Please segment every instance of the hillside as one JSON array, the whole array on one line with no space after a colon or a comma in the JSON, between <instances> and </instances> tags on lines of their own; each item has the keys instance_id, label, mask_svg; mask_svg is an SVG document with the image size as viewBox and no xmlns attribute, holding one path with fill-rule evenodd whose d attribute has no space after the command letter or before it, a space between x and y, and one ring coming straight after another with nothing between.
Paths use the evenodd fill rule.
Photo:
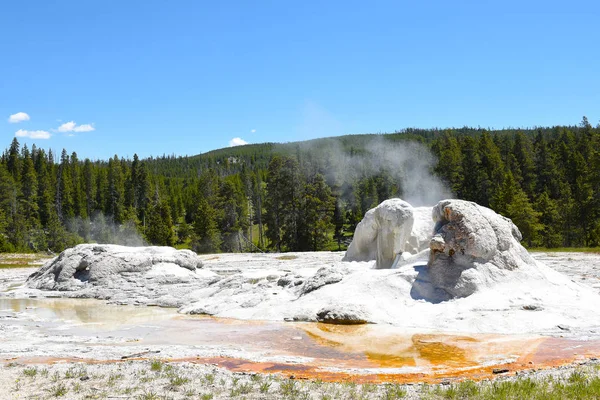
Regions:
<instances>
[{"instance_id":1,"label":"hillside","mask_svg":"<svg viewBox=\"0 0 600 400\"><path fill-rule=\"evenodd\" d=\"M434 204L440 199L454 196L479 203L513 219L522 232L526 246L597 246L600 240L600 127L594 127L584 118L580 125L525 129L488 130L480 128L438 129L409 129L389 134L350 135L279 144L273 143L254 144L220 149L189 157L166 156L132 160L115 157L105 161L79 160L76 152L63 151L58 163L51 151L19 145L16 137L0 159L0 251L59 250L83 241L112 242L127 244L149 243L188 247L200 252L267 250L289 251L341 249L366 211L387 198L399 196L416 205Z\"/></svg>"}]
</instances>

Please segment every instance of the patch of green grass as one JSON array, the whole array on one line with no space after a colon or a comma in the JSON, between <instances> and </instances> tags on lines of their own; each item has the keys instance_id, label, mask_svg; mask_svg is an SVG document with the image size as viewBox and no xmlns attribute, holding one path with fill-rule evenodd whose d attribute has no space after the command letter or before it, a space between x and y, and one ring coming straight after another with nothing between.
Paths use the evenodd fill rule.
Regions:
<instances>
[{"instance_id":1,"label":"patch of green grass","mask_svg":"<svg viewBox=\"0 0 600 400\"><path fill-rule=\"evenodd\" d=\"M210 385L214 384L215 379L215 375L211 373L207 374L204 377L205 382Z\"/></svg>"},{"instance_id":2,"label":"patch of green grass","mask_svg":"<svg viewBox=\"0 0 600 400\"><path fill-rule=\"evenodd\" d=\"M60 383L50 389L50 394L54 397L60 397L65 396L68 392L68 390L66 386L62 383Z\"/></svg>"},{"instance_id":3,"label":"patch of green grass","mask_svg":"<svg viewBox=\"0 0 600 400\"><path fill-rule=\"evenodd\" d=\"M75 368L76 367L69 367L65 372L65 378L68 379L72 379L78 376L78 374Z\"/></svg>"},{"instance_id":4,"label":"patch of green grass","mask_svg":"<svg viewBox=\"0 0 600 400\"><path fill-rule=\"evenodd\" d=\"M112 386L113 385L119 380L123 379L123 374L117 373L112 373L114 374L110 374L108 380L108 385Z\"/></svg>"},{"instance_id":5,"label":"patch of green grass","mask_svg":"<svg viewBox=\"0 0 600 400\"><path fill-rule=\"evenodd\" d=\"M264 382L260 384L259 389L260 393L268 393L271 386L271 382Z\"/></svg>"},{"instance_id":6,"label":"patch of green grass","mask_svg":"<svg viewBox=\"0 0 600 400\"><path fill-rule=\"evenodd\" d=\"M377 385L369 383L367 383L362 385L362 392L365 393L374 393L377 389Z\"/></svg>"},{"instance_id":7,"label":"patch of green grass","mask_svg":"<svg viewBox=\"0 0 600 400\"><path fill-rule=\"evenodd\" d=\"M38 267L44 262L52 257L45 254L26 254L11 253L7 254L0 254L0 269L15 268L25 268Z\"/></svg>"},{"instance_id":8,"label":"patch of green grass","mask_svg":"<svg viewBox=\"0 0 600 400\"><path fill-rule=\"evenodd\" d=\"M170 384L173 386L181 386L189 382L189 380L187 377L179 376L174 376L170 378Z\"/></svg>"},{"instance_id":9,"label":"patch of green grass","mask_svg":"<svg viewBox=\"0 0 600 400\"><path fill-rule=\"evenodd\" d=\"M298 258L298 256L292 255L284 255L276 257L276 259L281 260L293 260Z\"/></svg>"},{"instance_id":10,"label":"patch of green grass","mask_svg":"<svg viewBox=\"0 0 600 400\"><path fill-rule=\"evenodd\" d=\"M203 393L205 394L201 394L200 397L201 400L212 400L214 397L215 396L211 393Z\"/></svg>"},{"instance_id":11,"label":"patch of green grass","mask_svg":"<svg viewBox=\"0 0 600 400\"><path fill-rule=\"evenodd\" d=\"M26 368L23 370L23 374L26 376L30 377L34 377L36 376L38 372L37 368L33 367L29 367L31 368Z\"/></svg>"},{"instance_id":12,"label":"patch of green grass","mask_svg":"<svg viewBox=\"0 0 600 400\"><path fill-rule=\"evenodd\" d=\"M565 379L555 379L551 377L539 380L524 378L513 381L496 381L489 384L467 381L445 388L438 387L428 393L432 399L474 399L497 400L512 399L517 400L551 400L574 399L600 399L600 377L596 376L591 377L578 370Z\"/></svg>"},{"instance_id":13,"label":"patch of green grass","mask_svg":"<svg viewBox=\"0 0 600 400\"><path fill-rule=\"evenodd\" d=\"M300 392L297 386L296 381L288 379L280 384L279 390L281 394L282 395L286 397L294 397L299 396Z\"/></svg>"},{"instance_id":14,"label":"patch of green grass","mask_svg":"<svg viewBox=\"0 0 600 400\"><path fill-rule=\"evenodd\" d=\"M157 372L162 370L163 366L163 362L159 360L152 360L151 363L150 367L151 371L153 371Z\"/></svg>"},{"instance_id":15,"label":"patch of green grass","mask_svg":"<svg viewBox=\"0 0 600 400\"><path fill-rule=\"evenodd\" d=\"M51 381L54 382L58 382L60 379L60 373L57 371L55 371L51 378Z\"/></svg>"},{"instance_id":16,"label":"patch of green grass","mask_svg":"<svg viewBox=\"0 0 600 400\"><path fill-rule=\"evenodd\" d=\"M0 269L22 268L30 268L31 266L27 264L11 263L0 263Z\"/></svg>"},{"instance_id":17,"label":"patch of green grass","mask_svg":"<svg viewBox=\"0 0 600 400\"><path fill-rule=\"evenodd\" d=\"M152 391L145 391L145 392L136 396L136 399L139 400L158 400L160 399L159 395Z\"/></svg>"},{"instance_id":18,"label":"patch of green grass","mask_svg":"<svg viewBox=\"0 0 600 400\"><path fill-rule=\"evenodd\" d=\"M381 398L388 400L394 400L403 398L407 395L406 391L401 385L397 384L386 384L384 388L383 397Z\"/></svg>"},{"instance_id":19,"label":"patch of green grass","mask_svg":"<svg viewBox=\"0 0 600 400\"><path fill-rule=\"evenodd\" d=\"M568 252L591 253L600 253L600 247L563 247L553 248L536 247L526 249L531 252L547 252L551 253L556 252Z\"/></svg>"},{"instance_id":20,"label":"patch of green grass","mask_svg":"<svg viewBox=\"0 0 600 400\"><path fill-rule=\"evenodd\" d=\"M240 395L247 394L251 393L253 388L251 384L249 383L244 383L240 385L239 386L235 385L231 388L230 393L230 397L236 397Z\"/></svg>"},{"instance_id":21,"label":"patch of green grass","mask_svg":"<svg viewBox=\"0 0 600 400\"><path fill-rule=\"evenodd\" d=\"M134 393L137 389L137 387L128 387L122 390L123 394L128 395L130 395Z\"/></svg>"}]
</instances>

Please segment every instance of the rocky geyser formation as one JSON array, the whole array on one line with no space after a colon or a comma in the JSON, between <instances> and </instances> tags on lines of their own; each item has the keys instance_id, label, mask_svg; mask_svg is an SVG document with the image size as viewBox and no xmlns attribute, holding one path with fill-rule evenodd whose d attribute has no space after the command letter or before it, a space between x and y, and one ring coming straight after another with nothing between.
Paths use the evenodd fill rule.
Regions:
<instances>
[{"instance_id":1,"label":"rocky geyser formation","mask_svg":"<svg viewBox=\"0 0 600 400\"><path fill-rule=\"evenodd\" d=\"M405 252L407 248L407 243L410 237L414 222L413 215L413 207L408 203L400 199L389 199L367 212L361 222L357 225L353 239L344 257L344 261L367 261L376 259L376 269L383 269L390 268L394 262L396 255Z\"/></svg>"},{"instance_id":2,"label":"rocky geyser formation","mask_svg":"<svg viewBox=\"0 0 600 400\"><path fill-rule=\"evenodd\" d=\"M413 297L441 301L469 296L482 287L489 287L496 281L508 275L510 271L528 266L535 267L535 262L524 247L520 245L521 233L511 220L496 213L492 210L472 202L457 200L443 200L433 207L432 216L435 223L435 232L430 242L430 252L427 268L421 270L413 286L412 293Z\"/></svg>"},{"instance_id":3,"label":"rocky geyser formation","mask_svg":"<svg viewBox=\"0 0 600 400\"><path fill-rule=\"evenodd\" d=\"M99 298L119 303L154 304L168 306L179 306L190 289L210 282L216 275L208 271L202 271L202 262L196 254L189 250L179 250L169 247L133 247L99 244L83 244L66 250L54 259L48 262L28 278L27 284L28 288L62 292L68 297Z\"/></svg>"}]
</instances>

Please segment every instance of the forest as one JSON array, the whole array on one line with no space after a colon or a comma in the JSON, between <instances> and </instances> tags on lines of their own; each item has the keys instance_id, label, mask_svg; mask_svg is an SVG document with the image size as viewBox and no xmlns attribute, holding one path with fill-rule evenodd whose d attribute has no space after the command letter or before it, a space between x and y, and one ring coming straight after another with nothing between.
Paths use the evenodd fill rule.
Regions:
<instances>
[{"instance_id":1,"label":"forest","mask_svg":"<svg viewBox=\"0 0 600 400\"><path fill-rule=\"evenodd\" d=\"M0 161L0 252L59 251L79 243L90 242L136 245L151 244L189 248L200 253L252 251L300 251L345 250L356 225L368 210L387 198L400 196L415 205L432 205L443 197L455 197L476 202L512 219L522 232L524 245L530 247L594 247L600 245L600 125L593 127L584 116L578 125L494 130L480 128L408 129L388 134L351 135L284 144L264 143L221 149L191 157L171 156L125 159L116 155L108 160L81 160L76 153L63 149L59 156L52 151L20 144L15 137L2 154Z\"/></svg>"}]
</instances>

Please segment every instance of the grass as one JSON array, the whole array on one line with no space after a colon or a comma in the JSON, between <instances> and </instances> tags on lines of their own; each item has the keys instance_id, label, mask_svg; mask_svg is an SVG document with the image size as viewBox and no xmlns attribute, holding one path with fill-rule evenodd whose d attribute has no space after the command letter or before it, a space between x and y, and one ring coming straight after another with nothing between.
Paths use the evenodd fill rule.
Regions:
<instances>
[{"instance_id":1,"label":"grass","mask_svg":"<svg viewBox=\"0 0 600 400\"><path fill-rule=\"evenodd\" d=\"M556 253L563 252L568 252L591 253L600 253L600 247L563 247L553 248L536 247L526 249L530 252L551 252L549 253L556 252Z\"/></svg>"},{"instance_id":2,"label":"grass","mask_svg":"<svg viewBox=\"0 0 600 400\"><path fill-rule=\"evenodd\" d=\"M475 383L471 381L465 381L445 389L438 387L429 393L431 399L447 399L451 400L466 399L500 400L509 399L519 400L523 399L538 400L583 399L600 399L600 377L576 371L565 379L548 378L537 380L529 378L523 378L512 381L495 381L491 383Z\"/></svg>"},{"instance_id":3,"label":"grass","mask_svg":"<svg viewBox=\"0 0 600 400\"><path fill-rule=\"evenodd\" d=\"M240 385L235 385L231 388L230 393L230 397L236 397L240 395L246 394L250 394L253 390L253 385L249 383L245 383Z\"/></svg>"},{"instance_id":4,"label":"grass","mask_svg":"<svg viewBox=\"0 0 600 400\"><path fill-rule=\"evenodd\" d=\"M392 400L401 399L405 397L406 395L406 391L401 385L395 384L387 384L384 388L384 392L382 398L388 400Z\"/></svg>"},{"instance_id":5,"label":"grass","mask_svg":"<svg viewBox=\"0 0 600 400\"><path fill-rule=\"evenodd\" d=\"M38 372L37 368L33 367L29 368L25 368L22 373L26 376L30 377L34 377L36 376Z\"/></svg>"},{"instance_id":6,"label":"grass","mask_svg":"<svg viewBox=\"0 0 600 400\"><path fill-rule=\"evenodd\" d=\"M40 253L25 254L19 253L8 253L4 254L0 254L0 269L19 268L24 268L39 267L46 261L53 257L46 254Z\"/></svg>"},{"instance_id":7,"label":"grass","mask_svg":"<svg viewBox=\"0 0 600 400\"><path fill-rule=\"evenodd\" d=\"M158 400L160 399L159 395L152 391L147 391L137 396L136 397L137 400Z\"/></svg>"},{"instance_id":8,"label":"grass","mask_svg":"<svg viewBox=\"0 0 600 400\"><path fill-rule=\"evenodd\" d=\"M63 383L59 383L59 384L50 389L50 394L54 397L60 397L64 396L68 393L68 389L67 388Z\"/></svg>"},{"instance_id":9,"label":"grass","mask_svg":"<svg viewBox=\"0 0 600 400\"><path fill-rule=\"evenodd\" d=\"M170 378L170 383L171 385L176 387L181 386L189 382L189 379L185 377L179 376L174 376Z\"/></svg>"},{"instance_id":10,"label":"grass","mask_svg":"<svg viewBox=\"0 0 600 400\"><path fill-rule=\"evenodd\" d=\"M281 260L293 260L298 258L298 256L292 255L284 255L276 257L276 259Z\"/></svg>"},{"instance_id":11,"label":"grass","mask_svg":"<svg viewBox=\"0 0 600 400\"><path fill-rule=\"evenodd\" d=\"M211 373L204 375L204 379L207 384L210 385L214 384L215 380L215 375Z\"/></svg>"},{"instance_id":12,"label":"grass","mask_svg":"<svg viewBox=\"0 0 600 400\"><path fill-rule=\"evenodd\" d=\"M312 380L287 379L272 375L253 374L249 376L242 374L222 374L217 371L195 371L189 368L183 368L177 363L164 363L155 360L156 373L151 373L147 363L134 373L133 379L121 366L112 370L78 366L65 369L54 367L45 368L25 366L14 372L16 379L10 389L15 392L44 388L46 393L42 398L109 398L114 395L141 400L163 400L175 398L184 398L210 400L217 398L249 399L254 398L292 399L353 400L382 399L392 400L403 399L411 396L429 400L458 399L509 400L600 399L600 364L575 368L573 373L546 377L504 377L489 381L475 382L469 380L449 385L417 385L410 387L399 384L357 384L351 381L334 383L324 382L318 379ZM77 377L82 375L89 376L89 381L82 382L67 377ZM123 387L116 389L116 381Z\"/></svg>"},{"instance_id":13,"label":"grass","mask_svg":"<svg viewBox=\"0 0 600 400\"><path fill-rule=\"evenodd\" d=\"M152 360L151 363L150 367L151 371L155 371L156 372L161 371L163 366L163 362L159 360Z\"/></svg>"}]
</instances>

